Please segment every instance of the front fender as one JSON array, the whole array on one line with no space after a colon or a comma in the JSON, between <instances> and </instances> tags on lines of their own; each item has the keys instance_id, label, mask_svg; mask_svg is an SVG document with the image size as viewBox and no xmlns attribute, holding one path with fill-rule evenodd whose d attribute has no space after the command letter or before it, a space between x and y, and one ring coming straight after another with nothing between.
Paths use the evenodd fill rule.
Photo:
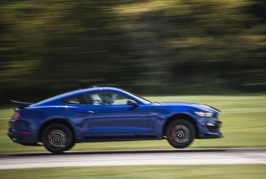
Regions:
<instances>
[{"instance_id":1,"label":"front fender","mask_svg":"<svg viewBox=\"0 0 266 179\"><path fill-rule=\"evenodd\" d=\"M162 132L162 133L164 137L167 127L171 121L180 119L184 119L190 121L194 126L196 131L196 135L198 136L198 132L199 126L197 125L199 125L195 117L191 113L187 112L178 112L174 113L171 113L171 114L167 116L166 120L165 120L163 125Z\"/></svg>"}]
</instances>

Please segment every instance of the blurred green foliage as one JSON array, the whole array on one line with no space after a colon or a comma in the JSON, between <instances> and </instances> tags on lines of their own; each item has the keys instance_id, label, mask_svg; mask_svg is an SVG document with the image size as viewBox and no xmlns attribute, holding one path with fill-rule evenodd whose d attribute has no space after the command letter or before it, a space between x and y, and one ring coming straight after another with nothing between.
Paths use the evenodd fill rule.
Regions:
<instances>
[{"instance_id":1,"label":"blurred green foliage","mask_svg":"<svg viewBox=\"0 0 266 179\"><path fill-rule=\"evenodd\" d=\"M0 0L0 94L1 98L0 103L6 103L4 99L15 98L38 98L73 89L95 85L121 87L143 94L217 93L248 92L264 92L266 88L266 35L266 1L254 0L127 0L120 1L116 0L48 0L44 1L32 0Z\"/></svg>"}]
</instances>

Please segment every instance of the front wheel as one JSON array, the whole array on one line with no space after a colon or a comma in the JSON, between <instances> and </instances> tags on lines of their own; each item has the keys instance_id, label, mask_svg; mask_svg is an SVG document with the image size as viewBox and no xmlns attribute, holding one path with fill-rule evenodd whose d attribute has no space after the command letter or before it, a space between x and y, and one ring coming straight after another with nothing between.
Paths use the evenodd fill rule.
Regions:
<instances>
[{"instance_id":1,"label":"front wheel","mask_svg":"<svg viewBox=\"0 0 266 179\"><path fill-rule=\"evenodd\" d=\"M59 154L64 152L64 151L68 150L74 146L74 137L72 131L66 125L59 123L52 123L45 128L42 133L42 141L46 149L51 152L55 154Z\"/></svg>"},{"instance_id":2,"label":"front wheel","mask_svg":"<svg viewBox=\"0 0 266 179\"><path fill-rule=\"evenodd\" d=\"M195 137L195 130L194 126L190 122L186 120L181 119L179 120L175 120L171 122L168 126L166 130L166 136L169 143L171 145L176 148L184 148L190 145L193 141Z\"/></svg>"}]
</instances>

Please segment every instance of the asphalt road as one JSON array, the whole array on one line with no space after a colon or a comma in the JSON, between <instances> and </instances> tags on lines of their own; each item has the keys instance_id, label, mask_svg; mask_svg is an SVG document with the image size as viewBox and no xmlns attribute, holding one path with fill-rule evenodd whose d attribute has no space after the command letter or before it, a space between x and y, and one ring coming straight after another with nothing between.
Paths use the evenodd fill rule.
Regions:
<instances>
[{"instance_id":1,"label":"asphalt road","mask_svg":"<svg viewBox=\"0 0 266 179\"><path fill-rule=\"evenodd\" d=\"M195 149L173 150L134 150L112 151L92 151L70 152L60 155L53 155L49 153L30 153L8 154L0 154L0 169L11 169L26 168L55 167L89 166L112 166L135 165L191 165L214 164L266 164L266 148L225 148L221 149L217 148Z\"/></svg>"}]
</instances>

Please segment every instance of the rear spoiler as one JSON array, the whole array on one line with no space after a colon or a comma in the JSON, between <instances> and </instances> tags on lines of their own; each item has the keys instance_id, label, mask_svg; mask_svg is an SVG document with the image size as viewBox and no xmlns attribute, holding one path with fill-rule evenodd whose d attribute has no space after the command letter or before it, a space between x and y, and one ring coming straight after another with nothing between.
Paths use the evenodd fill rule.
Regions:
<instances>
[{"instance_id":1,"label":"rear spoiler","mask_svg":"<svg viewBox=\"0 0 266 179\"><path fill-rule=\"evenodd\" d=\"M21 102L13 100L9 100L16 105L15 106L15 107L20 108L24 108L28 107L33 103L25 102Z\"/></svg>"}]
</instances>

